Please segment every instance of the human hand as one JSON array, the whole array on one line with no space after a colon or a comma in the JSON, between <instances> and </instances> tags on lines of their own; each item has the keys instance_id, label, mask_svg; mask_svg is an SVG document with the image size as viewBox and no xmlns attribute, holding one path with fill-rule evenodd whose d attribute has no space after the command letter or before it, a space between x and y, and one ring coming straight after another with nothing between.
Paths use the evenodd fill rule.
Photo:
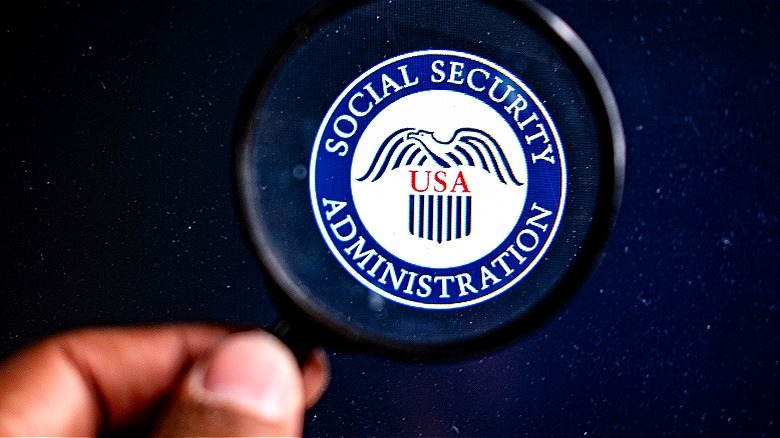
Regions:
<instances>
[{"instance_id":1,"label":"human hand","mask_svg":"<svg viewBox=\"0 0 780 438\"><path fill-rule=\"evenodd\" d=\"M233 332L228 328L208 325L185 324L137 328L109 328L87 329L55 336L30 347L0 365L0 436L41 435L84 436L126 431L152 433L156 435L180 435L293 436L302 434L304 410L316 403L326 388L329 377L329 363L323 351L315 351L303 367L299 367L290 351L274 336L262 331Z\"/></svg>"}]
</instances>

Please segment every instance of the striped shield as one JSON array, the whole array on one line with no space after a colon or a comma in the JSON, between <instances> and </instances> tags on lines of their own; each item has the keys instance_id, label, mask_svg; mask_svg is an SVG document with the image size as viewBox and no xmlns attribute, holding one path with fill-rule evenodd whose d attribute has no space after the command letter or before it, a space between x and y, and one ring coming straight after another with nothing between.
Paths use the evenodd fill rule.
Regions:
<instances>
[{"instance_id":1,"label":"striped shield","mask_svg":"<svg viewBox=\"0 0 780 438\"><path fill-rule=\"evenodd\" d=\"M409 232L413 235L440 243L468 236L471 232L471 195L443 195L409 194Z\"/></svg>"}]
</instances>

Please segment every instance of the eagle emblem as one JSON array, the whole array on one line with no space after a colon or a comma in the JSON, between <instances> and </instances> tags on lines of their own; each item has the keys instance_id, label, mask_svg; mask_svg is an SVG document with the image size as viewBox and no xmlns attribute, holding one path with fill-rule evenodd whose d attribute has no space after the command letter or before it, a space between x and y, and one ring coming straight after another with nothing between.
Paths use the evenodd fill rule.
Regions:
<instances>
[{"instance_id":1,"label":"eagle emblem","mask_svg":"<svg viewBox=\"0 0 780 438\"><path fill-rule=\"evenodd\" d=\"M430 166L446 169L456 168L464 166L480 168L492 175L501 183L507 185L522 186L500 146L494 138L484 131L472 128L459 128L448 141L439 141L432 131L410 128L403 128L394 132L386 138L378 149L367 171L357 181L375 182L388 172L401 167L426 167ZM445 194L443 189L437 193L424 193L415 186L416 170L411 170L411 187L415 193L409 194L408 206L409 210L408 229L409 233L418 237L440 243L469 236L472 228L472 198L464 179L455 181L461 183L462 193L455 193L454 189ZM425 178L430 178L432 171L428 170ZM459 172L459 178L463 178L463 174ZM446 172L434 172L438 175Z\"/></svg>"},{"instance_id":2,"label":"eagle emblem","mask_svg":"<svg viewBox=\"0 0 780 438\"><path fill-rule=\"evenodd\" d=\"M366 180L375 181L382 177L385 173L403 166L420 166L432 162L445 169L460 166L479 167L495 176L502 184L524 185L516 177L505 155L496 141L484 131L472 128L461 128L455 131L451 139L445 142L438 140L433 132L415 128L402 128L391 134L382 144L365 174L356 179L361 182Z\"/></svg>"}]
</instances>

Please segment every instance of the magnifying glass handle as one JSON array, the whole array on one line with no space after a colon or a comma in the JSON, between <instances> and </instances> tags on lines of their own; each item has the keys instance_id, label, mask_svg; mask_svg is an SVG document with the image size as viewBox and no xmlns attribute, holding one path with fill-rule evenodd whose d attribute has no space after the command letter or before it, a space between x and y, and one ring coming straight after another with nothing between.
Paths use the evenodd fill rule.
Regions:
<instances>
[{"instance_id":1,"label":"magnifying glass handle","mask_svg":"<svg viewBox=\"0 0 780 438\"><path fill-rule=\"evenodd\" d=\"M306 331L301 329L299 325L293 325L286 320L280 318L270 326L269 331L280 339L293 353L300 366L303 365L309 358L315 346L311 339L311 337L307 335Z\"/></svg>"}]
</instances>

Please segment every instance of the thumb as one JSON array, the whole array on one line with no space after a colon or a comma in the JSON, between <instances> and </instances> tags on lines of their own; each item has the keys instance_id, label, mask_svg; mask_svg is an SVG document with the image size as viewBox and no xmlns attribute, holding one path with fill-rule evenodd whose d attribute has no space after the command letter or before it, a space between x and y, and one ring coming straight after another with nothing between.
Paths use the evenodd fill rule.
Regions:
<instances>
[{"instance_id":1,"label":"thumb","mask_svg":"<svg viewBox=\"0 0 780 438\"><path fill-rule=\"evenodd\" d=\"M215 348L212 354L198 361L183 380L172 405L160 424L156 435L173 436L227 436L301 436L305 406L302 375L291 352L276 337L264 332L256 331L232 334Z\"/></svg>"}]
</instances>

